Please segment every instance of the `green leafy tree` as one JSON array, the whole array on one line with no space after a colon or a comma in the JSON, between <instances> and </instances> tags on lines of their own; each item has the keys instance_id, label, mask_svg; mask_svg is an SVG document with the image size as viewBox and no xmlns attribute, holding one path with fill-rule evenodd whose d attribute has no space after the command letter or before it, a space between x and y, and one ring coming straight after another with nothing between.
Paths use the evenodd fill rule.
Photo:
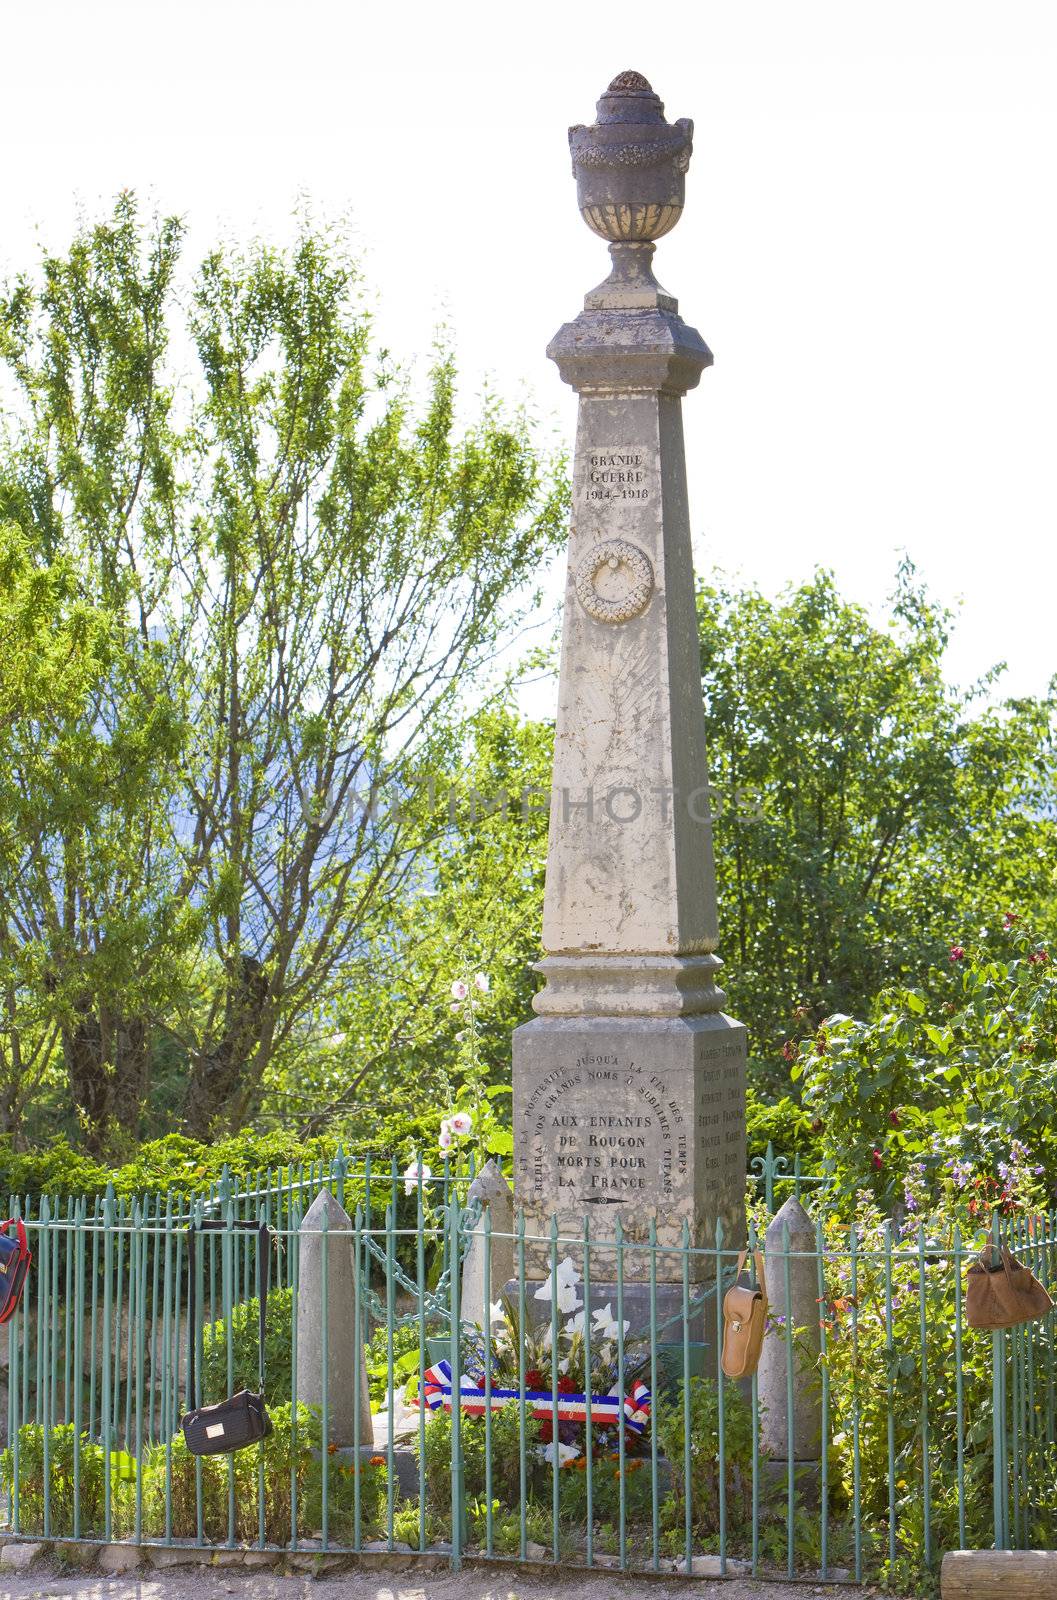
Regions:
<instances>
[{"instance_id":1,"label":"green leafy tree","mask_svg":"<svg viewBox=\"0 0 1057 1600\"><path fill-rule=\"evenodd\" d=\"M561 466L540 459L525 414L504 415L491 399L460 424L451 354L438 349L420 401L383 352L373 353L356 268L339 236L305 228L290 251L218 249L177 295L180 228L174 221L143 225L126 194L108 219L80 233L67 257L46 256L36 279L20 279L0 302L1 350L14 398L0 461L0 509L35 583L59 562L72 600L91 611L108 651L61 731L84 804L59 825L34 881L20 880L22 924L38 924L55 897L62 937L29 930L34 959L43 946L72 1094L95 1145L106 1139L109 1116L143 1101L153 1035L163 1034L183 1060L182 1121L195 1134L252 1117L273 1064L297 1053L357 964L362 967L438 824L417 794L433 773L450 771L507 629L534 605L537 571L560 536L567 491ZM31 708L16 708L14 741L47 763ZM178 953L153 933L173 924L196 934ZM410 798L384 815L365 797L395 788ZM195 360L178 385L169 361L170 339ZM164 994L146 981L159 956L174 980ZM36 804L41 770L28 774L23 823ZM137 1060L134 1094L125 1092L126 1058ZM8 943L23 935L9 907Z\"/></svg>"},{"instance_id":2,"label":"green leafy tree","mask_svg":"<svg viewBox=\"0 0 1057 1600\"><path fill-rule=\"evenodd\" d=\"M539 952L552 740L550 725L522 720L508 702L488 705L473 720L469 746L459 762L433 784L429 800L438 827L435 839L422 853L404 894L389 906L363 965L349 969L346 986L336 1003L334 1044L330 1050L307 1049L296 1073L298 1088L276 1102L299 1110L310 1129L327 1127L336 1117L356 1142L378 1129L379 1103L399 1109L399 1124L391 1122L391 1149L429 1148L436 1139L441 1116L457 1107L472 1112L476 1144L496 1155L508 1155L513 1145L508 1125L510 1034L531 1013L531 1000L539 985L531 966Z\"/></svg>"},{"instance_id":3,"label":"green leafy tree","mask_svg":"<svg viewBox=\"0 0 1057 1600\"><path fill-rule=\"evenodd\" d=\"M884 984L926 973L970 916L992 921L1011 905L1048 915L1053 904L1057 847L1054 795L1055 694L992 705L982 701L1000 669L970 691L956 691L943 675L950 616L930 599L904 564L886 627L840 596L832 576L823 572L772 601L753 589L734 590L716 581L698 593L711 780L717 792L716 848L722 947L732 1008L750 1027L755 1052L776 1062L783 1039L809 1033L828 1012L862 1012Z\"/></svg>"}]
</instances>

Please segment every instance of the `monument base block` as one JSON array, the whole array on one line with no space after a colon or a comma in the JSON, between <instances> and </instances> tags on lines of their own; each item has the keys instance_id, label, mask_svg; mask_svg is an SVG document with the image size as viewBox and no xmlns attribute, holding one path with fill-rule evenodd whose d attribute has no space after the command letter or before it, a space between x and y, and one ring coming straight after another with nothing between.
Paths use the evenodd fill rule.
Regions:
<instances>
[{"instance_id":1,"label":"monument base block","mask_svg":"<svg viewBox=\"0 0 1057 1600\"><path fill-rule=\"evenodd\" d=\"M539 1018L517 1029L513 1039L513 1108L515 1135L515 1198L526 1220L526 1273L539 1280L549 1273L552 1217L557 1219L559 1260L569 1255L581 1273L585 1224L589 1227L591 1278L596 1282L616 1282L616 1219L625 1247L620 1251L624 1284L649 1282L653 1262L658 1284L682 1284L684 1237L689 1236L691 1283L713 1276L717 1223L726 1250L743 1242L746 1157L745 1106L746 1036L743 1026L720 1012L691 1016ZM649 1247L655 1225L656 1250Z\"/></svg>"}]
</instances>

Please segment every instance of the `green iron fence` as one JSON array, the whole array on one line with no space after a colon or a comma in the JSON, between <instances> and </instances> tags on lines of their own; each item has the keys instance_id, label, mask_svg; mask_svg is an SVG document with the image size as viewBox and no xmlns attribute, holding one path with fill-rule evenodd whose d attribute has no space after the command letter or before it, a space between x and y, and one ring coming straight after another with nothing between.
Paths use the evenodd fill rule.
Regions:
<instances>
[{"instance_id":1,"label":"green iron fence","mask_svg":"<svg viewBox=\"0 0 1057 1600\"><path fill-rule=\"evenodd\" d=\"M964 1273L988 1235L962 1237L956 1226L903 1229L871 1213L850 1226L822 1211L812 1249L770 1248L766 1262L772 1297L794 1310L772 1326L770 1376L734 1385L719 1370L723 1291L733 1280L738 1254L718 1236L709 1247L592 1234L527 1233L520 1217L505 1231L466 1197L470 1169L407 1185L394 1166L379 1180L359 1167L253 1179L208 1197L21 1203L35 1260L25 1302L7 1327L8 1418L2 1472L11 1534L77 1540L358 1551L368 1546L446 1552L455 1568L470 1554L641 1570L731 1571L924 1584L947 1548L1052 1545L1057 1531L1057 1363L1052 1318L990 1335L965 1326ZM275 1431L261 1446L209 1460L188 1456L179 1432L191 1340L198 1350L198 1404L256 1384L256 1239L233 1226L249 1217L267 1222L273 1234L267 1396ZM354 1356L355 1329L335 1349L328 1313L332 1251L321 1249L322 1274L307 1285L302 1273L305 1211L323 1181L350 1212L359 1341L368 1349L366 1381ZM997 1220L991 1230L1052 1286L1057 1276L1057 1216ZM305 1393L296 1310L302 1292L316 1301L322 1333L320 1384L311 1406L292 1399ZM468 1311L466 1252L472 1237L485 1284L499 1259L514 1264L507 1298ZM200 1240L196 1327L188 1326L188 1224L207 1213L231 1225ZM405 1405L439 1381L458 1395L467 1380L477 1388L461 1405ZM641 1392L649 1389L648 1420L640 1434L614 1420ZM352 1374L352 1431L335 1441L335 1419ZM358 1401L369 1383L374 1414L368 1439ZM815 1441L798 1456L803 1415L815 1418ZM807 1261L818 1294L794 1303ZM585 1397L579 1419L566 1417L567 1392Z\"/></svg>"}]
</instances>

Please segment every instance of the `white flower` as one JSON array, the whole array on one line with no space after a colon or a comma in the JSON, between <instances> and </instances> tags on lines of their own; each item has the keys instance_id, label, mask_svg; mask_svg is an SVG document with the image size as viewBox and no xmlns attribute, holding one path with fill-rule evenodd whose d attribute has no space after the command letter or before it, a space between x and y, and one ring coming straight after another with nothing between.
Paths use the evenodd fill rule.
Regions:
<instances>
[{"instance_id":1,"label":"white flower","mask_svg":"<svg viewBox=\"0 0 1057 1600\"><path fill-rule=\"evenodd\" d=\"M570 1363L570 1358L567 1357L559 1361L558 1366L558 1370L563 1374L568 1374Z\"/></svg>"},{"instance_id":2,"label":"white flower","mask_svg":"<svg viewBox=\"0 0 1057 1600\"><path fill-rule=\"evenodd\" d=\"M604 1306L597 1308L592 1312L593 1333L610 1342L619 1338L619 1328L613 1314L611 1302ZM623 1330L626 1335L630 1327L630 1320L624 1320Z\"/></svg>"},{"instance_id":3,"label":"white flower","mask_svg":"<svg viewBox=\"0 0 1057 1600\"><path fill-rule=\"evenodd\" d=\"M556 1298L558 1310L563 1314L568 1314L577 1310L582 1303L576 1293L576 1285L580 1280L580 1276L571 1258L565 1257L557 1266L553 1276L548 1276L535 1292L534 1298L543 1301L551 1301L556 1287Z\"/></svg>"},{"instance_id":4,"label":"white flower","mask_svg":"<svg viewBox=\"0 0 1057 1600\"><path fill-rule=\"evenodd\" d=\"M559 1466L563 1465L565 1461L577 1458L581 1453L578 1448L558 1442L557 1445L553 1442L542 1447L542 1459L552 1465L556 1458Z\"/></svg>"},{"instance_id":5,"label":"white flower","mask_svg":"<svg viewBox=\"0 0 1057 1600\"><path fill-rule=\"evenodd\" d=\"M502 1301L497 1301L489 1305L491 1321L493 1325L497 1322L505 1321L505 1313Z\"/></svg>"},{"instance_id":6,"label":"white flower","mask_svg":"<svg viewBox=\"0 0 1057 1600\"><path fill-rule=\"evenodd\" d=\"M455 980L451 986L451 994L454 1000L458 1002L466 999L468 994L468 988L466 983L461 980Z\"/></svg>"},{"instance_id":7,"label":"white flower","mask_svg":"<svg viewBox=\"0 0 1057 1600\"><path fill-rule=\"evenodd\" d=\"M490 981L488 974L484 972L479 972L475 974L473 981L475 988L482 994L489 993Z\"/></svg>"},{"instance_id":8,"label":"white flower","mask_svg":"<svg viewBox=\"0 0 1057 1600\"><path fill-rule=\"evenodd\" d=\"M430 1167L419 1162L410 1164L403 1172L405 1196L414 1193L417 1188L419 1179L424 1183L428 1181L432 1175Z\"/></svg>"},{"instance_id":9,"label":"white flower","mask_svg":"<svg viewBox=\"0 0 1057 1600\"><path fill-rule=\"evenodd\" d=\"M472 1131L473 1119L469 1112L455 1112L450 1119L448 1124L453 1134L460 1136L468 1135Z\"/></svg>"},{"instance_id":10,"label":"white flower","mask_svg":"<svg viewBox=\"0 0 1057 1600\"><path fill-rule=\"evenodd\" d=\"M455 1035L455 1041L461 1043L466 1037L466 1030L459 1030Z\"/></svg>"},{"instance_id":11,"label":"white flower","mask_svg":"<svg viewBox=\"0 0 1057 1600\"><path fill-rule=\"evenodd\" d=\"M453 1137L449 1122L445 1119L441 1125L438 1141L438 1144L441 1151L447 1151L451 1146L453 1142Z\"/></svg>"},{"instance_id":12,"label":"white flower","mask_svg":"<svg viewBox=\"0 0 1057 1600\"><path fill-rule=\"evenodd\" d=\"M584 1334L585 1322L585 1311L581 1309L566 1323L564 1332L571 1337Z\"/></svg>"}]
</instances>

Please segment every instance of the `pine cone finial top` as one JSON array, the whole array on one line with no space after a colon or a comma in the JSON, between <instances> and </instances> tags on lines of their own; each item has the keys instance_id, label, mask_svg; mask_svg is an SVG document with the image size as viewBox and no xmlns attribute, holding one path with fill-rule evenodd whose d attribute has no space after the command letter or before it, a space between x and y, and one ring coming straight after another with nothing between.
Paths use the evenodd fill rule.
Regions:
<instances>
[{"instance_id":1,"label":"pine cone finial top","mask_svg":"<svg viewBox=\"0 0 1057 1600\"><path fill-rule=\"evenodd\" d=\"M641 92L652 93L652 86L643 74L631 70L625 70L618 74L609 85L609 91Z\"/></svg>"}]
</instances>

